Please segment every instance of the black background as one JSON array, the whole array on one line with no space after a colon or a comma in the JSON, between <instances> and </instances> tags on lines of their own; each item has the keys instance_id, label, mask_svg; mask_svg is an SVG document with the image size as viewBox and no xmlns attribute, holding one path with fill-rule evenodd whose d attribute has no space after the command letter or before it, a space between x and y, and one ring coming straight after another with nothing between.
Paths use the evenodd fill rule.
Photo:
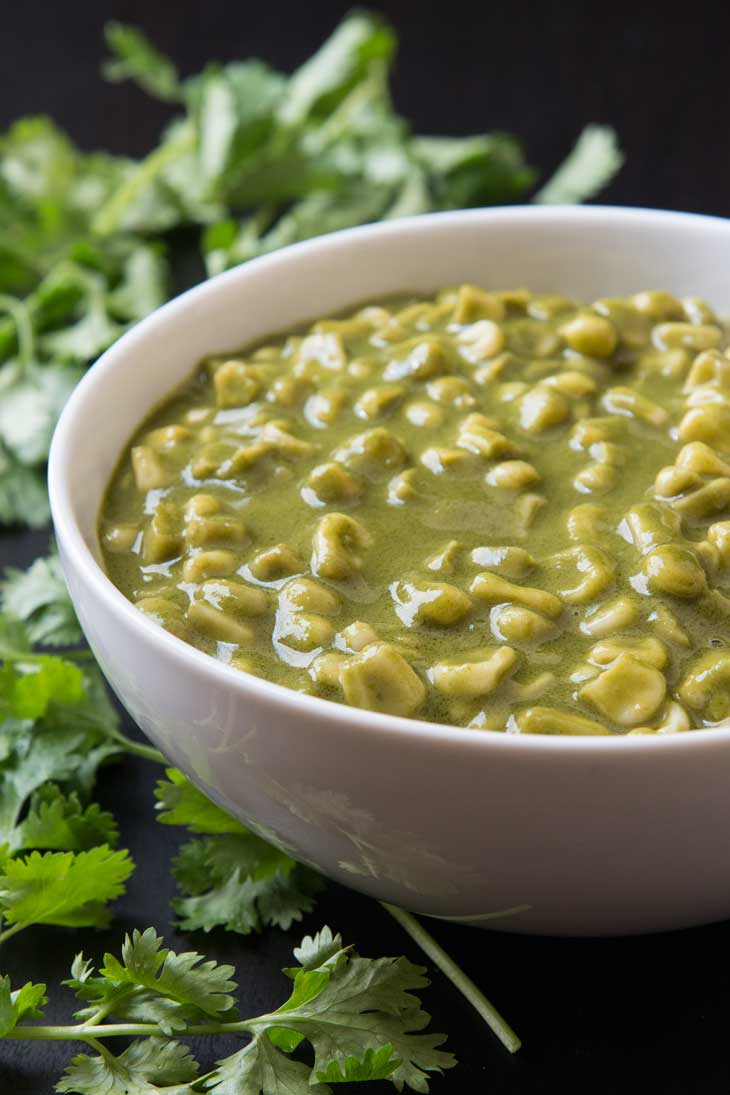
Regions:
<instances>
[{"instance_id":1,"label":"black background","mask_svg":"<svg viewBox=\"0 0 730 1095\"><path fill-rule=\"evenodd\" d=\"M380 5L399 30L401 47L394 83L396 105L421 132L458 135L499 127L521 135L533 162L548 174L585 122L612 122L619 131L628 163L603 200L730 215L730 8L727 4L689 3L672 15L668 4L517 3L472 5L414 0ZM425 1003L461 1061L457 1069L431 1084L434 1095L491 1091L495 1095L637 1091L684 1095L725 1091L730 1073L726 1051L730 993L727 957L730 929L725 925L636 940L543 940L492 934L433 922L433 931L514 1023L526 1044L517 1056L509 1057L439 974L435 975ZM101 31L106 18L137 22L190 73L209 60L261 55L285 70L293 67L312 52L349 6L322 0L231 2L218 1L45 3L5 0L0 23L0 125L26 113L49 113L83 145L140 155L153 144L168 112L129 86L108 87L96 76L103 53ZM14 979L49 980L56 1002L48 1014L63 1020L71 1007L58 983L79 947L96 956L119 945L124 930L154 924L179 949L197 949L238 966L243 1014L256 1014L280 1003L287 985L279 973L299 935L328 921L366 954L405 953L417 961L418 954L377 904L333 886L300 930L248 939L222 933L177 937L169 926L170 860L177 842L174 831L154 825L151 791L157 774L146 762L130 761L102 773L98 797L116 814L138 867L110 931L98 934L36 928L13 939L0 954L0 966ZM1 1095L46 1095L72 1050L72 1046L3 1042L0 1046ZM0 542L0 562L26 565L47 547L45 534L6 533ZM219 1041L212 1052L222 1055L235 1047ZM203 1063L210 1062L210 1048L198 1046ZM363 1095L386 1085L359 1085Z\"/></svg>"}]
</instances>

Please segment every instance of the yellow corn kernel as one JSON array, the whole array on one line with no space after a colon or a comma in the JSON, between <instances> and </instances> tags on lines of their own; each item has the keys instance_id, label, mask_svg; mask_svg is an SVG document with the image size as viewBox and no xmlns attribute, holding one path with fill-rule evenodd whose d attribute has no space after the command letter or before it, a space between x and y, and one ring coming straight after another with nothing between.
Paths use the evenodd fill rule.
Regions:
<instances>
[{"instance_id":1,"label":"yellow corn kernel","mask_svg":"<svg viewBox=\"0 0 730 1095\"><path fill-rule=\"evenodd\" d=\"M655 636L636 637L630 635L603 639L593 646L589 654L589 662L603 669L608 666L623 654L629 654L637 660L656 669L663 670L667 664L668 656L665 644Z\"/></svg>"},{"instance_id":2,"label":"yellow corn kernel","mask_svg":"<svg viewBox=\"0 0 730 1095\"><path fill-rule=\"evenodd\" d=\"M313 613L284 611L278 615L275 636L276 641L300 653L309 653L330 645L334 637L335 629L330 620L323 616Z\"/></svg>"},{"instance_id":3,"label":"yellow corn kernel","mask_svg":"<svg viewBox=\"0 0 730 1095\"><path fill-rule=\"evenodd\" d=\"M683 446L676 459L676 465L700 475L711 475L730 476L730 463L721 459L715 451L706 444L701 442L693 442Z\"/></svg>"},{"instance_id":4,"label":"yellow corn kernel","mask_svg":"<svg viewBox=\"0 0 730 1095\"><path fill-rule=\"evenodd\" d=\"M596 638L609 636L624 630L633 625L637 621L639 614L639 608L634 600L626 596L619 596L610 602L600 605L586 616L580 624L580 630L585 634Z\"/></svg>"},{"instance_id":5,"label":"yellow corn kernel","mask_svg":"<svg viewBox=\"0 0 730 1095\"><path fill-rule=\"evenodd\" d=\"M442 474L450 470L457 468L469 461L470 457L466 452L460 449L441 447L432 447L425 450L420 454L419 462L434 474Z\"/></svg>"},{"instance_id":6,"label":"yellow corn kernel","mask_svg":"<svg viewBox=\"0 0 730 1095\"><path fill-rule=\"evenodd\" d=\"M149 564L159 563L179 555L182 547L182 520L180 510L176 504L162 501L158 504L144 533L142 547L142 556L144 563Z\"/></svg>"},{"instance_id":7,"label":"yellow corn kernel","mask_svg":"<svg viewBox=\"0 0 730 1095\"><path fill-rule=\"evenodd\" d=\"M346 367L347 359L343 341L339 334L331 333L315 333L306 337L301 341L296 358L296 368L301 370L307 366L313 364L331 372L340 372Z\"/></svg>"},{"instance_id":8,"label":"yellow corn kernel","mask_svg":"<svg viewBox=\"0 0 730 1095\"><path fill-rule=\"evenodd\" d=\"M361 418L371 420L384 416L392 412L402 400L405 394L405 388L399 385L384 385L369 389L362 394L354 405L355 414Z\"/></svg>"},{"instance_id":9,"label":"yellow corn kernel","mask_svg":"<svg viewBox=\"0 0 730 1095\"><path fill-rule=\"evenodd\" d=\"M427 624L444 627L450 627L462 621L471 610L472 603L469 597L457 587L447 583L437 582L405 582L395 582L391 589L391 594L396 604L396 611L400 619L406 626L411 627L415 624Z\"/></svg>"},{"instance_id":10,"label":"yellow corn kernel","mask_svg":"<svg viewBox=\"0 0 730 1095\"><path fill-rule=\"evenodd\" d=\"M662 290L648 290L634 294L631 301L637 312L656 321L680 319L683 314L681 303L671 294Z\"/></svg>"},{"instance_id":11,"label":"yellow corn kernel","mask_svg":"<svg viewBox=\"0 0 730 1095\"><path fill-rule=\"evenodd\" d=\"M131 551L139 534L139 525L132 523L122 523L105 527L102 533L101 538L104 549L114 554L121 554Z\"/></svg>"},{"instance_id":12,"label":"yellow corn kernel","mask_svg":"<svg viewBox=\"0 0 730 1095\"><path fill-rule=\"evenodd\" d=\"M667 423L668 417L665 409L628 387L614 387L605 391L601 399L601 406L611 414L628 416L642 420L656 427L660 427Z\"/></svg>"},{"instance_id":13,"label":"yellow corn kernel","mask_svg":"<svg viewBox=\"0 0 730 1095\"><path fill-rule=\"evenodd\" d=\"M510 646L504 646L497 648L487 648L470 652L467 656L438 663L429 669L427 675L429 680L437 691L449 697L464 698L475 698L491 694L506 677L514 671L518 663L518 655Z\"/></svg>"},{"instance_id":14,"label":"yellow corn kernel","mask_svg":"<svg viewBox=\"0 0 730 1095\"><path fill-rule=\"evenodd\" d=\"M377 642L368 645L362 652L348 659L341 667L340 678L346 702L351 705L369 710L403 716L413 715L424 702L427 689L417 674L395 647L386 643Z\"/></svg>"},{"instance_id":15,"label":"yellow corn kernel","mask_svg":"<svg viewBox=\"0 0 730 1095\"><path fill-rule=\"evenodd\" d=\"M563 709L540 706L534 706L511 717L509 729L513 732L536 734L585 736L606 735L610 733L608 728L597 722Z\"/></svg>"},{"instance_id":16,"label":"yellow corn kernel","mask_svg":"<svg viewBox=\"0 0 730 1095\"><path fill-rule=\"evenodd\" d=\"M644 723L652 717L664 701L666 690L666 681L663 674L657 669L647 665L628 653L622 653L597 677L583 686L580 691L581 696L612 721L626 727L633 727Z\"/></svg>"},{"instance_id":17,"label":"yellow corn kernel","mask_svg":"<svg viewBox=\"0 0 730 1095\"><path fill-rule=\"evenodd\" d=\"M387 365L383 373L383 379L387 381L401 380L407 378L419 380L427 379L445 371L447 364L447 359L441 342L436 336L426 336L407 344L406 355L393 358Z\"/></svg>"},{"instance_id":18,"label":"yellow corn kernel","mask_svg":"<svg viewBox=\"0 0 730 1095\"><path fill-rule=\"evenodd\" d=\"M558 590L559 596L570 604L584 604L594 600L614 583L615 563L602 549L595 545L579 545L554 555L549 560L551 567L557 571L558 580L566 587Z\"/></svg>"},{"instance_id":19,"label":"yellow corn kernel","mask_svg":"<svg viewBox=\"0 0 730 1095\"><path fill-rule=\"evenodd\" d=\"M505 489L522 490L540 480L540 474L532 464L521 460L508 460L497 464L485 475L485 480L489 485Z\"/></svg>"},{"instance_id":20,"label":"yellow corn kernel","mask_svg":"<svg viewBox=\"0 0 730 1095\"><path fill-rule=\"evenodd\" d=\"M681 598L695 598L707 590L707 583L705 571L691 550L679 544L666 544L654 548L645 558L642 569L648 580L648 588L652 593L665 594Z\"/></svg>"},{"instance_id":21,"label":"yellow corn kernel","mask_svg":"<svg viewBox=\"0 0 730 1095\"><path fill-rule=\"evenodd\" d=\"M131 451L131 460L136 486L139 491L144 492L155 489L159 489L169 485L172 481L173 477L167 470L158 452L149 445L134 446Z\"/></svg>"},{"instance_id":22,"label":"yellow corn kernel","mask_svg":"<svg viewBox=\"0 0 730 1095\"><path fill-rule=\"evenodd\" d=\"M457 337L461 355L464 359L472 364L479 364L495 357L502 352L505 346L505 336L498 324L488 319L482 319L463 329Z\"/></svg>"},{"instance_id":23,"label":"yellow corn kernel","mask_svg":"<svg viewBox=\"0 0 730 1095\"><path fill-rule=\"evenodd\" d=\"M495 574L485 572L477 575L473 581L470 590L478 599L494 604L503 603L522 604L553 619L561 615L563 606L559 598L546 591L518 585Z\"/></svg>"},{"instance_id":24,"label":"yellow corn kernel","mask_svg":"<svg viewBox=\"0 0 730 1095\"><path fill-rule=\"evenodd\" d=\"M304 563L287 544L280 543L257 554L249 563L249 569L254 578L263 582L271 582L300 573L305 569Z\"/></svg>"},{"instance_id":25,"label":"yellow corn kernel","mask_svg":"<svg viewBox=\"0 0 730 1095\"><path fill-rule=\"evenodd\" d=\"M186 582L200 583L210 578L225 577L234 573L239 565L239 557L233 552L228 550L221 549L215 550L203 551L186 559L183 568L183 577Z\"/></svg>"},{"instance_id":26,"label":"yellow corn kernel","mask_svg":"<svg viewBox=\"0 0 730 1095\"><path fill-rule=\"evenodd\" d=\"M524 395L520 403L520 424L523 429L533 433L539 433L565 422L571 415L570 406L560 392L553 388L538 386Z\"/></svg>"},{"instance_id":27,"label":"yellow corn kernel","mask_svg":"<svg viewBox=\"0 0 730 1095\"><path fill-rule=\"evenodd\" d=\"M498 547L480 546L472 550L470 557L472 562L476 565L491 569L496 569L511 578L522 578L536 566L536 561L525 549L515 546L506 546Z\"/></svg>"},{"instance_id":28,"label":"yellow corn kernel","mask_svg":"<svg viewBox=\"0 0 730 1095\"><path fill-rule=\"evenodd\" d=\"M373 627L367 622L355 620L339 633L338 640L347 651L353 653L358 653L372 643L378 641L378 636Z\"/></svg>"},{"instance_id":29,"label":"yellow corn kernel","mask_svg":"<svg viewBox=\"0 0 730 1095\"><path fill-rule=\"evenodd\" d=\"M347 662L347 656L333 651L327 651L314 658L308 671L311 678L316 682L326 688L333 689L340 687L340 679L342 667Z\"/></svg>"},{"instance_id":30,"label":"yellow corn kernel","mask_svg":"<svg viewBox=\"0 0 730 1095\"><path fill-rule=\"evenodd\" d=\"M246 623L204 600L194 600L190 605L187 611L187 619L193 627L207 637L215 641L239 645L249 645L254 637L253 629Z\"/></svg>"},{"instance_id":31,"label":"yellow corn kernel","mask_svg":"<svg viewBox=\"0 0 730 1095\"><path fill-rule=\"evenodd\" d=\"M415 401L408 404L405 409L405 417L412 425L429 429L436 429L442 424L444 417L443 411L435 404L425 400L423 401Z\"/></svg>"},{"instance_id":32,"label":"yellow corn kernel","mask_svg":"<svg viewBox=\"0 0 730 1095\"><path fill-rule=\"evenodd\" d=\"M566 522L567 531L571 540L582 543L594 540L602 540L610 529L608 522L608 509L604 506L592 503L583 503L571 509Z\"/></svg>"},{"instance_id":33,"label":"yellow corn kernel","mask_svg":"<svg viewBox=\"0 0 730 1095\"><path fill-rule=\"evenodd\" d=\"M581 494L597 494L609 492L616 484L618 479L616 468L610 465L599 463L594 463L588 465L575 475L572 486Z\"/></svg>"},{"instance_id":34,"label":"yellow corn kernel","mask_svg":"<svg viewBox=\"0 0 730 1095\"><path fill-rule=\"evenodd\" d=\"M730 452L730 408L719 404L711 404L690 409L684 416L679 427L679 438L682 443L693 442L697 441L706 443L709 447L725 453Z\"/></svg>"},{"instance_id":35,"label":"yellow corn kernel","mask_svg":"<svg viewBox=\"0 0 730 1095\"><path fill-rule=\"evenodd\" d=\"M320 615L336 615L340 608L340 597L333 591L312 579L303 577L293 579L285 584L279 592L279 601L280 607L293 611L313 612Z\"/></svg>"},{"instance_id":36,"label":"yellow corn kernel","mask_svg":"<svg viewBox=\"0 0 730 1095\"><path fill-rule=\"evenodd\" d=\"M185 641L189 640L189 632L185 622L183 611L179 605L161 596L149 595L138 599L135 603L136 608L173 635Z\"/></svg>"},{"instance_id":37,"label":"yellow corn kernel","mask_svg":"<svg viewBox=\"0 0 730 1095\"><path fill-rule=\"evenodd\" d=\"M313 545L312 571L321 577L337 580L345 580L354 576L361 570L363 563L363 552L372 544L372 538L364 525L346 514L338 513L329 513L321 519L314 534Z\"/></svg>"},{"instance_id":38,"label":"yellow corn kernel","mask_svg":"<svg viewBox=\"0 0 730 1095\"><path fill-rule=\"evenodd\" d=\"M495 428L494 421L481 414L476 413L469 415L460 425L457 443L459 447L489 459L496 459L509 457L517 455L516 447L511 441Z\"/></svg>"},{"instance_id":39,"label":"yellow corn kernel","mask_svg":"<svg viewBox=\"0 0 730 1095\"><path fill-rule=\"evenodd\" d=\"M505 305L499 294L490 292L470 284L463 284L456 291L453 316L453 321L459 325L470 324L483 319L498 321L502 320L506 313Z\"/></svg>"},{"instance_id":40,"label":"yellow corn kernel","mask_svg":"<svg viewBox=\"0 0 730 1095\"><path fill-rule=\"evenodd\" d=\"M719 346L722 340L722 333L719 327L712 325L697 325L679 322L669 322L657 325L652 332L652 340L657 349L664 350L683 348L697 352L713 349Z\"/></svg>"},{"instance_id":41,"label":"yellow corn kernel","mask_svg":"<svg viewBox=\"0 0 730 1095\"><path fill-rule=\"evenodd\" d=\"M601 358L609 357L615 350L618 340L617 332L610 320L602 316L589 313L577 316L569 321L560 328L560 333L570 348L578 353Z\"/></svg>"},{"instance_id":42,"label":"yellow corn kernel","mask_svg":"<svg viewBox=\"0 0 730 1095\"><path fill-rule=\"evenodd\" d=\"M452 573L455 568L458 558L464 547L458 541L452 540L441 550L427 560L425 565L432 571L444 573Z\"/></svg>"},{"instance_id":43,"label":"yellow corn kernel","mask_svg":"<svg viewBox=\"0 0 730 1095\"><path fill-rule=\"evenodd\" d=\"M522 605L498 605L491 611L490 620L493 633L498 640L520 644L539 644L555 637L557 632L554 624L543 616Z\"/></svg>"},{"instance_id":44,"label":"yellow corn kernel","mask_svg":"<svg viewBox=\"0 0 730 1095\"><path fill-rule=\"evenodd\" d=\"M426 386L426 390L430 398L437 403L455 407L460 410L467 410L475 404L475 399L471 392L469 384L465 379L455 376L445 376L429 382Z\"/></svg>"},{"instance_id":45,"label":"yellow corn kernel","mask_svg":"<svg viewBox=\"0 0 730 1095\"><path fill-rule=\"evenodd\" d=\"M307 486L316 504L327 505L338 503L354 502L362 493L362 485L341 465L334 462L330 462L313 468L307 479ZM303 491L304 500L309 502L309 496Z\"/></svg>"},{"instance_id":46,"label":"yellow corn kernel","mask_svg":"<svg viewBox=\"0 0 730 1095\"><path fill-rule=\"evenodd\" d=\"M415 469L411 468L392 478L388 484L388 489L387 500L390 505L402 505L413 500L418 496L415 484Z\"/></svg>"},{"instance_id":47,"label":"yellow corn kernel","mask_svg":"<svg viewBox=\"0 0 730 1095\"><path fill-rule=\"evenodd\" d=\"M730 716L730 654L726 648L716 650L712 650L698 656L689 667L680 683L677 691L679 699L684 705L702 713L703 717L712 722L723 720Z\"/></svg>"}]
</instances>

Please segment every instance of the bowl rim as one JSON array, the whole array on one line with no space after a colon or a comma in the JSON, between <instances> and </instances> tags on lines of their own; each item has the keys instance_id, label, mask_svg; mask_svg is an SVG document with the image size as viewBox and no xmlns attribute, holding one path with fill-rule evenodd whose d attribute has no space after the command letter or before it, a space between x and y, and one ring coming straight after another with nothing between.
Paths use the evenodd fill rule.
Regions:
<instances>
[{"instance_id":1,"label":"bowl rim","mask_svg":"<svg viewBox=\"0 0 730 1095\"><path fill-rule=\"evenodd\" d=\"M383 238L439 225L532 219L566 224L651 221L697 228L730 230L730 218L642 207L546 205L513 205L502 207L431 213L345 229L297 243L251 260L215 276L176 296L129 329L99 357L70 395L53 435L48 464L48 483L53 525L63 552L107 611L110 627L119 615L139 640L178 663L179 670L206 674L244 700L253 693L262 704L271 704L292 717L303 714L337 726L338 732L387 736L395 742L421 741L423 745L477 751L497 749L545 753L562 752L566 757L587 754L594 760L665 749L682 750L730 742L730 723L672 734L572 736L490 732L374 712L299 692L231 667L172 635L137 610L108 577L87 546L72 505L69 486L71 462L68 457L81 409L114 370L121 367L138 345L175 322L176 316L192 305L201 304L229 284L255 276L258 269L286 264L292 254L303 256L341 247L365 237Z\"/></svg>"}]
</instances>

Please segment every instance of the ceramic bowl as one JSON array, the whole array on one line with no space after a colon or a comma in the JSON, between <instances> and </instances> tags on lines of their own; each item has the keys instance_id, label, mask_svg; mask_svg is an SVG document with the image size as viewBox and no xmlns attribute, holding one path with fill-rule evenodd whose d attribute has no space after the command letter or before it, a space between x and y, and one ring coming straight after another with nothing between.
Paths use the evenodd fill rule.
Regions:
<instances>
[{"instance_id":1,"label":"ceramic bowl","mask_svg":"<svg viewBox=\"0 0 730 1095\"><path fill-rule=\"evenodd\" d=\"M657 287L707 298L721 314L730 312L730 221L683 214L614 208L514 207L426 216L350 230L296 245L223 274L172 301L121 338L88 373L68 402L56 432L50 460L50 490L57 540L73 601L90 645L113 689L149 738L207 794L266 838L352 888L418 912L518 932L586 935L646 932L709 922L730 917L730 729L718 728L672 735L593 738L524 736L459 729L363 711L297 693L228 667L168 634L136 610L104 575L97 539L97 515L107 481L127 440L151 408L186 377L203 355L232 348L306 320L401 290L430 291L458 281L563 293L587 300Z\"/></svg>"}]
</instances>

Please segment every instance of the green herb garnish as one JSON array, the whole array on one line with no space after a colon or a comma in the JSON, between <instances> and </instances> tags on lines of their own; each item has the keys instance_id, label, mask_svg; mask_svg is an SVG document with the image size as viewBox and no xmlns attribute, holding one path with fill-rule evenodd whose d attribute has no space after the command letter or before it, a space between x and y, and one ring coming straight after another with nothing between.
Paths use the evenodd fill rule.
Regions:
<instances>
[{"instance_id":1,"label":"green herb garnish","mask_svg":"<svg viewBox=\"0 0 730 1095\"><path fill-rule=\"evenodd\" d=\"M424 969L403 958L364 959L325 926L315 937L306 937L293 954L299 965L284 971L293 982L290 996L277 1010L252 1018L240 1018L234 1002L233 966L221 966L193 952L178 954L162 947L162 940L151 928L126 937L120 960L108 953L98 971L79 954L74 961L68 985L85 1005L74 1015L78 1022L67 1026L38 1025L46 999L45 986L29 983L13 992L7 978L0 980L0 1036L13 1039L79 1041L95 1051L74 1057L55 1090L80 1095L107 1095L114 1091L149 1095L162 1090L179 1095L213 1091L221 1095L267 1095L285 1091L294 1095L331 1092L329 1083L389 1079L398 1090L429 1091L428 1074L454 1067L454 1056L440 1048L444 1035L422 1033L430 1018L415 992L428 986ZM248 1043L201 1077L191 1052L176 1038L225 1034L248 1036ZM117 1056L108 1048L107 1040L121 1036L136 1039ZM307 1043L314 1055L311 1064L289 1055Z\"/></svg>"}]
</instances>

